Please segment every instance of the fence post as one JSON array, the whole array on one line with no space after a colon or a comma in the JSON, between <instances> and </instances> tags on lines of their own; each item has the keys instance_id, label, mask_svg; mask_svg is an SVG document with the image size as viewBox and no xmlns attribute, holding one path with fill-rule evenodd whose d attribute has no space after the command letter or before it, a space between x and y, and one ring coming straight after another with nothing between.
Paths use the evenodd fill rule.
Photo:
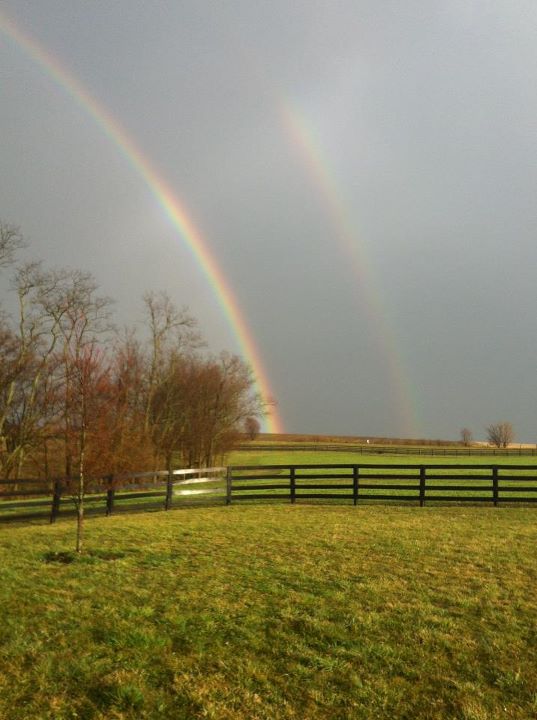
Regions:
<instances>
[{"instance_id":1,"label":"fence post","mask_svg":"<svg viewBox=\"0 0 537 720\"><path fill-rule=\"evenodd\" d=\"M493 495L493 499L494 507L498 505L499 498L498 475L498 467L494 466L492 469L492 473Z\"/></svg>"},{"instance_id":2,"label":"fence post","mask_svg":"<svg viewBox=\"0 0 537 720\"><path fill-rule=\"evenodd\" d=\"M359 488L359 468L355 465L353 468L353 503L355 507L357 505Z\"/></svg>"},{"instance_id":3,"label":"fence post","mask_svg":"<svg viewBox=\"0 0 537 720\"><path fill-rule=\"evenodd\" d=\"M171 468L168 471L166 486L165 510L171 509L172 505L173 481L173 472Z\"/></svg>"},{"instance_id":4,"label":"fence post","mask_svg":"<svg viewBox=\"0 0 537 720\"><path fill-rule=\"evenodd\" d=\"M424 507L425 499L426 475L426 470L425 466L420 466L420 478L419 497L420 507Z\"/></svg>"},{"instance_id":5,"label":"fence post","mask_svg":"<svg viewBox=\"0 0 537 720\"><path fill-rule=\"evenodd\" d=\"M296 495L296 486L295 469L294 467L290 467L290 500L293 505L295 503Z\"/></svg>"},{"instance_id":6,"label":"fence post","mask_svg":"<svg viewBox=\"0 0 537 720\"><path fill-rule=\"evenodd\" d=\"M107 478L108 482L107 496L106 501L106 516L109 516L113 514L115 497L114 476L110 474Z\"/></svg>"},{"instance_id":7,"label":"fence post","mask_svg":"<svg viewBox=\"0 0 537 720\"><path fill-rule=\"evenodd\" d=\"M54 482L52 503L50 519L50 524L54 524L59 513L60 507L62 489L61 480L55 480Z\"/></svg>"},{"instance_id":8,"label":"fence post","mask_svg":"<svg viewBox=\"0 0 537 720\"><path fill-rule=\"evenodd\" d=\"M232 489L232 473L231 466L228 465L226 475L226 505L231 505Z\"/></svg>"}]
</instances>

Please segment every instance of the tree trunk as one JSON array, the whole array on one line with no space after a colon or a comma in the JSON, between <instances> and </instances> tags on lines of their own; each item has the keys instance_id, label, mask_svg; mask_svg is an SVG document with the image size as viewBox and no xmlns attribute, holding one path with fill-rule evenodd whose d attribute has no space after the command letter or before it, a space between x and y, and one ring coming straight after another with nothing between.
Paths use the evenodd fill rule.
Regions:
<instances>
[{"instance_id":1,"label":"tree trunk","mask_svg":"<svg viewBox=\"0 0 537 720\"><path fill-rule=\"evenodd\" d=\"M84 507L83 500L79 497L77 504L77 521L76 544L76 552L80 554L82 552L83 540ZM83 487L83 480L79 480L79 493L82 492L81 487Z\"/></svg>"},{"instance_id":2,"label":"tree trunk","mask_svg":"<svg viewBox=\"0 0 537 720\"><path fill-rule=\"evenodd\" d=\"M81 554L82 550L83 538L84 514L85 480L84 473L86 430L84 415L83 416L80 440L80 456L78 477L77 500L77 523L76 546L76 552ZM83 412L85 415L85 404L83 399Z\"/></svg>"}]
</instances>

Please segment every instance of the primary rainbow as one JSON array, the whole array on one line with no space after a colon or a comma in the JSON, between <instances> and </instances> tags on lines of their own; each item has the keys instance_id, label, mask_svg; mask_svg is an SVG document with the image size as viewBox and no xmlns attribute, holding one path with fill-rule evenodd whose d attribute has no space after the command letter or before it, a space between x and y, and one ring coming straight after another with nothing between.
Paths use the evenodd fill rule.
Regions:
<instances>
[{"instance_id":1,"label":"primary rainbow","mask_svg":"<svg viewBox=\"0 0 537 720\"><path fill-rule=\"evenodd\" d=\"M286 98L280 105L282 123L293 147L299 149L301 155L331 217L339 243L349 258L362 296L368 319L376 338L378 346L389 376L400 428L400 434L406 437L418 437L420 430L414 400L416 394L412 387L405 368L403 359L397 345L395 333L388 320L389 316L376 282L374 272L358 227L350 211L351 203L347 201L318 139L305 114L298 105Z\"/></svg>"},{"instance_id":2,"label":"primary rainbow","mask_svg":"<svg viewBox=\"0 0 537 720\"><path fill-rule=\"evenodd\" d=\"M279 414L272 402L272 394L269 381L251 332L248 327L234 294L210 249L181 202L113 115L98 101L89 92L65 67L33 38L24 32L0 11L0 30L18 46L67 92L85 112L89 114L126 159L131 166L142 178L167 215L173 226L189 248L212 288L219 304L245 358L252 368L262 400L270 406L266 421L267 431L275 433L283 433L283 425Z\"/></svg>"}]
</instances>

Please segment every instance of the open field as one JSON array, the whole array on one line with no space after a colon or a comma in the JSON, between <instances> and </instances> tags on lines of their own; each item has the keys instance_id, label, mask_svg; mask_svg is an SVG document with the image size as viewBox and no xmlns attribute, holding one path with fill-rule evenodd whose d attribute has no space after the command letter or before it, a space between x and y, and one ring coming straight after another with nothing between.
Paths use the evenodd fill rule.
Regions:
<instances>
[{"instance_id":1,"label":"open field","mask_svg":"<svg viewBox=\"0 0 537 720\"><path fill-rule=\"evenodd\" d=\"M291 445L288 450L240 450L230 453L227 459L227 464L236 465L307 464L368 463L376 463L381 464L390 462L411 464L430 463L438 462L455 466L463 464L487 465L537 465L537 458L530 455L505 455L449 456L436 458L419 454L375 453L365 455L355 452L343 450L293 450Z\"/></svg>"},{"instance_id":2,"label":"open field","mask_svg":"<svg viewBox=\"0 0 537 720\"><path fill-rule=\"evenodd\" d=\"M55 526L0 526L0 614L0 718L13 719L121 718L316 719L382 718L484 720L504 718L527 720L537 715L536 515L534 509L309 506L272 505L195 508L155 514L92 519L87 526L87 555L72 560L73 522L61 521Z\"/></svg>"}]
</instances>

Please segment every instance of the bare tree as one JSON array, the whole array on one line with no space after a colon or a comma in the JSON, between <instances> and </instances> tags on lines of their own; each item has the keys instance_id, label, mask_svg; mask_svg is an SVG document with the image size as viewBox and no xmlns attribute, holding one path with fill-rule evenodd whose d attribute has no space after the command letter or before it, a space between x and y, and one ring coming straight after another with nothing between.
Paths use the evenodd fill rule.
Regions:
<instances>
[{"instance_id":1,"label":"bare tree","mask_svg":"<svg viewBox=\"0 0 537 720\"><path fill-rule=\"evenodd\" d=\"M493 445L499 448L501 447L506 448L514 439L514 431L511 423L505 421L498 423L489 425L486 429L487 433L488 442Z\"/></svg>"},{"instance_id":2,"label":"bare tree","mask_svg":"<svg viewBox=\"0 0 537 720\"><path fill-rule=\"evenodd\" d=\"M6 438L7 453L2 459L3 470L5 477L13 473L17 476L24 461L28 449L37 445L37 439L42 432L50 409L50 386L53 375L51 368L54 363L54 353L60 334L61 313L53 317L46 306L45 299L56 290L58 279L55 273L44 272L40 263L28 263L18 268L13 279L12 288L18 297L18 311L17 330L10 330L10 341L2 347L2 362L4 369L2 375L0 413L0 434Z\"/></svg>"},{"instance_id":3,"label":"bare tree","mask_svg":"<svg viewBox=\"0 0 537 720\"><path fill-rule=\"evenodd\" d=\"M95 445L98 456L91 458L92 466L105 468L108 474L124 473L133 470L149 469L153 456L150 440L144 429L146 406L145 394L147 365L143 350L131 331L116 341L110 363L109 386L107 393L107 404L102 407L99 425L100 440Z\"/></svg>"},{"instance_id":4,"label":"bare tree","mask_svg":"<svg viewBox=\"0 0 537 720\"><path fill-rule=\"evenodd\" d=\"M223 352L218 358L206 358L190 353L170 357L168 365L153 395L151 419L155 446L169 468L174 453L180 456L185 465L211 466L215 459L222 457L234 444L239 437L247 417L263 416L264 410L263 404L258 394L254 393L254 383L251 369L239 358Z\"/></svg>"},{"instance_id":5,"label":"bare tree","mask_svg":"<svg viewBox=\"0 0 537 720\"><path fill-rule=\"evenodd\" d=\"M56 283L52 292L48 293L43 302L47 312L59 329L59 348L57 354L58 363L56 380L61 389L62 402L58 420L61 428L64 443L65 463L65 473L67 477L77 476L77 491L73 495L77 511L76 551L81 553L83 538L84 506L87 444L91 411L95 405L100 379L106 372L103 368L103 359L99 349L99 341L112 331L110 319L111 298L98 296L96 283L90 274L76 270L54 272Z\"/></svg>"},{"instance_id":6,"label":"bare tree","mask_svg":"<svg viewBox=\"0 0 537 720\"><path fill-rule=\"evenodd\" d=\"M461 440L464 445L468 447L469 446L473 443L473 434L471 430L465 427L463 428L462 428L460 432Z\"/></svg>"},{"instance_id":7,"label":"bare tree","mask_svg":"<svg viewBox=\"0 0 537 720\"><path fill-rule=\"evenodd\" d=\"M248 416L244 422L244 430L247 436L250 440L254 440L258 435L260 431L261 425L258 419L252 416Z\"/></svg>"},{"instance_id":8,"label":"bare tree","mask_svg":"<svg viewBox=\"0 0 537 720\"><path fill-rule=\"evenodd\" d=\"M155 391L158 383L162 378L162 373L170 354L176 353L186 347L193 347L200 339L192 331L196 323L186 308L178 309L165 292L160 293L148 292L143 296L147 314L147 322L150 333L150 354L147 381L145 423L145 431L149 431L151 408Z\"/></svg>"},{"instance_id":9,"label":"bare tree","mask_svg":"<svg viewBox=\"0 0 537 720\"><path fill-rule=\"evenodd\" d=\"M0 221L0 267L5 267L12 264L15 260L15 255L17 250L25 246L24 238L19 228L4 222Z\"/></svg>"},{"instance_id":10,"label":"bare tree","mask_svg":"<svg viewBox=\"0 0 537 720\"><path fill-rule=\"evenodd\" d=\"M155 455L163 458L167 471L171 472L174 453L182 453L185 431L188 419L189 392L193 389L185 379L184 359L174 354L168 357L166 365L162 367L151 393L148 420L151 431L151 437L155 450Z\"/></svg>"},{"instance_id":11,"label":"bare tree","mask_svg":"<svg viewBox=\"0 0 537 720\"><path fill-rule=\"evenodd\" d=\"M24 401L29 379L32 373L33 356L22 359L18 335L4 323L0 330L0 437L2 437L0 459L3 477L7 479L11 476L13 469L18 466L18 460L20 456L22 418L26 405Z\"/></svg>"},{"instance_id":12,"label":"bare tree","mask_svg":"<svg viewBox=\"0 0 537 720\"><path fill-rule=\"evenodd\" d=\"M199 461L209 467L217 457L221 457L232 448L237 441L243 428L246 418L263 416L265 411L261 397L255 391L255 384L253 374L249 366L237 356L222 351L218 358L207 360L205 364L206 403L198 403L198 436L203 437L203 444L199 451Z\"/></svg>"}]
</instances>

